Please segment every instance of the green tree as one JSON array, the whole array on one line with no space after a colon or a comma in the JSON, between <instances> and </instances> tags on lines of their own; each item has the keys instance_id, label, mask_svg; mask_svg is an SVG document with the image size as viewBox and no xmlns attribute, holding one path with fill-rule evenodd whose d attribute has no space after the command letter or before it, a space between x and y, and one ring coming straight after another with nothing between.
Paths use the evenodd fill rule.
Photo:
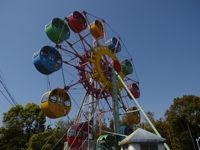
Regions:
<instances>
[{"instance_id":1,"label":"green tree","mask_svg":"<svg viewBox=\"0 0 200 150\"><path fill-rule=\"evenodd\" d=\"M37 105L33 103L28 103L24 108L22 105L18 105L14 107L13 107L6 113L4 113L3 120L3 124L4 124L6 128L11 128L15 126L23 128L25 132L29 134L31 131L31 133L35 133L39 132L44 131L45 125L44 125L46 121L44 113L41 110L38 105Z\"/></svg>"},{"instance_id":2,"label":"green tree","mask_svg":"<svg viewBox=\"0 0 200 150\"><path fill-rule=\"evenodd\" d=\"M61 149L62 149L66 140L67 132L68 128L72 125L73 121L68 121L70 120L65 121L63 120L59 120L55 125L56 128L52 129L51 128L41 133L35 134L30 138L28 145L28 150L37 150L39 149L44 150Z\"/></svg>"},{"instance_id":3,"label":"green tree","mask_svg":"<svg viewBox=\"0 0 200 150\"><path fill-rule=\"evenodd\" d=\"M168 132L169 132L171 136L170 141L171 139L172 146L174 149L181 150L186 150L193 149L196 144L194 139L200 136L200 97L195 96L191 95L186 95L180 98L179 97L174 99L173 103L167 111L165 115L166 119L166 124L170 125L169 126Z\"/></svg>"},{"instance_id":4,"label":"green tree","mask_svg":"<svg viewBox=\"0 0 200 150\"><path fill-rule=\"evenodd\" d=\"M4 127L1 128L1 133L2 135L0 141L0 149L15 149L24 148L26 144L26 140L23 128L23 120L21 116L22 116L23 112L23 106L19 105L16 106L11 108L10 109L7 113L4 113L3 117L3 121Z\"/></svg>"},{"instance_id":5,"label":"green tree","mask_svg":"<svg viewBox=\"0 0 200 150\"><path fill-rule=\"evenodd\" d=\"M24 127L23 126L23 122L22 115L24 110L22 105L18 105L14 107L11 107L9 111L8 112L3 114L3 123L6 129L7 127L8 129L13 127L17 127L16 126L20 128Z\"/></svg>"},{"instance_id":6,"label":"green tree","mask_svg":"<svg viewBox=\"0 0 200 150\"><path fill-rule=\"evenodd\" d=\"M140 126L140 127L151 132L154 132L148 121L146 119L138 125ZM155 124L156 123L156 119L154 117L154 113L152 112L146 112L146 114L152 123Z\"/></svg>"},{"instance_id":7,"label":"green tree","mask_svg":"<svg viewBox=\"0 0 200 150\"><path fill-rule=\"evenodd\" d=\"M45 116L40 109L39 106L33 103L29 103L24 107L21 105L17 105L14 107L10 108L10 110L3 115L3 125L4 125L0 130L0 149L13 149L26 148L26 146L27 142L32 135L32 134L37 133L44 131L45 125Z\"/></svg>"},{"instance_id":8,"label":"green tree","mask_svg":"<svg viewBox=\"0 0 200 150\"><path fill-rule=\"evenodd\" d=\"M48 130L47 130L41 133L35 134L30 138L28 145L29 150L37 150L39 149L44 150L61 149L63 148L64 144L64 143L66 140L66 136L65 136L66 134L60 131L62 130L58 129L50 129Z\"/></svg>"},{"instance_id":9,"label":"green tree","mask_svg":"<svg viewBox=\"0 0 200 150\"><path fill-rule=\"evenodd\" d=\"M44 113L42 112L38 105L37 105L33 103L29 103L25 106L22 117L23 121L24 128L28 137L28 138L33 134L39 133L44 131L45 127L45 123L46 121Z\"/></svg>"},{"instance_id":10,"label":"green tree","mask_svg":"<svg viewBox=\"0 0 200 150\"><path fill-rule=\"evenodd\" d=\"M195 96L191 95L184 95L186 96L175 98L169 109L166 111L164 119L160 119L158 120L154 119L153 114L151 113L147 113L154 125L161 135L163 137L167 140L166 141L171 148L173 150L186 150L193 149L196 145L195 138L199 137L200 135L200 97ZM153 131L149 125L145 122L141 124L142 127L149 131L154 132Z\"/></svg>"}]
</instances>

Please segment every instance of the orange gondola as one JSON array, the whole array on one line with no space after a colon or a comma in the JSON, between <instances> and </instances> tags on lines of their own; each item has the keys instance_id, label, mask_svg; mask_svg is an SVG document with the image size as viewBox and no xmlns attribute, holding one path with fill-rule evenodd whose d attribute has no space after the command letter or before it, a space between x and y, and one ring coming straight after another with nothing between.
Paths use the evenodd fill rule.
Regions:
<instances>
[{"instance_id":1,"label":"orange gondola","mask_svg":"<svg viewBox=\"0 0 200 150\"><path fill-rule=\"evenodd\" d=\"M98 20L96 20L91 24L89 25L90 31L95 40L98 40L104 37L104 32L105 34L104 27L102 21Z\"/></svg>"},{"instance_id":2,"label":"orange gondola","mask_svg":"<svg viewBox=\"0 0 200 150\"><path fill-rule=\"evenodd\" d=\"M133 108L129 108L125 111L127 112L126 117L126 121L128 125L131 125L140 123L140 114L138 110L137 111L137 107L131 107Z\"/></svg>"}]
</instances>

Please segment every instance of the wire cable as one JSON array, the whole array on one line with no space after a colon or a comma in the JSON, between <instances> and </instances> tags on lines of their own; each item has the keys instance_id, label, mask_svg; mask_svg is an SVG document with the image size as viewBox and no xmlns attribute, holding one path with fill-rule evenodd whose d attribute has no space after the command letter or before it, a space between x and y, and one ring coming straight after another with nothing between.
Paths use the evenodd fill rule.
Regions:
<instances>
[{"instance_id":1,"label":"wire cable","mask_svg":"<svg viewBox=\"0 0 200 150\"><path fill-rule=\"evenodd\" d=\"M14 105L3 92L1 89L0 92L3 96L9 103L10 105L14 106Z\"/></svg>"},{"instance_id":2,"label":"wire cable","mask_svg":"<svg viewBox=\"0 0 200 150\"><path fill-rule=\"evenodd\" d=\"M11 93L8 89L5 83L5 81L4 83L0 74L0 82L7 94L12 102L15 106L18 104L17 102L11 94Z\"/></svg>"}]
</instances>

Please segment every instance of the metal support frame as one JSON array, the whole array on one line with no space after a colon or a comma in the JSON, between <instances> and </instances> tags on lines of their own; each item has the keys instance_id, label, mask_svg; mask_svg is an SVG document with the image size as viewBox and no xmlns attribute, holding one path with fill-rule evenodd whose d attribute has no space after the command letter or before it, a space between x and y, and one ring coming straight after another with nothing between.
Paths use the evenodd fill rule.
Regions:
<instances>
[{"instance_id":1,"label":"metal support frame","mask_svg":"<svg viewBox=\"0 0 200 150\"><path fill-rule=\"evenodd\" d=\"M93 139L92 133L93 131L94 121L94 117L93 113L94 109L94 98L92 94L92 91L89 96L89 104L88 108L89 112L88 117L88 150L91 150L89 149L93 147L90 145L90 143ZM90 83L94 82L93 81L92 77L91 79L90 77ZM92 130L90 130L90 127L92 127Z\"/></svg>"},{"instance_id":2,"label":"metal support frame","mask_svg":"<svg viewBox=\"0 0 200 150\"><path fill-rule=\"evenodd\" d=\"M82 101L81 106L76 116L75 123L77 123L80 117L82 109L84 105L84 103L88 95L88 93L86 92Z\"/></svg>"},{"instance_id":3,"label":"metal support frame","mask_svg":"<svg viewBox=\"0 0 200 150\"><path fill-rule=\"evenodd\" d=\"M105 131L107 130L101 130L104 131L106 133L108 133L114 135L115 135L123 137L127 137L127 135L117 133L113 132Z\"/></svg>"},{"instance_id":4,"label":"metal support frame","mask_svg":"<svg viewBox=\"0 0 200 150\"><path fill-rule=\"evenodd\" d=\"M114 132L117 134L119 134L120 123L119 122L119 107L118 92L118 79L115 73L115 71L113 67L112 70L112 96L113 106L114 122ZM119 148L117 143L116 147L115 146L116 150L120 149ZM117 138L116 137L117 141L118 144L118 137Z\"/></svg>"},{"instance_id":5,"label":"metal support frame","mask_svg":"<svg viewBox=\"0 0 200 150\"><path fill-rule=\"evenodd\" d=\"M118 96L117 98L118 92L118 80L116 75L115 72L114 68L112 68L112 97L113 103L114 119L114 131L115 133L119 133L119 125L120 127L119 120L119 109Z\"/></svg>"},{"instance_id":6,"label":"metal support frame","mask_svg":"<svg viewBox=\"0 0 200 150\"><path fill-rule=\"evenodd\" d=\"M131 97L137 106L140 110L144 116L146 120L147 120L151 127L158 136L161 137L160 133L159 133L149 118L143 109L135 98L131 92L128 88L126 84L125 84L123 80L120 76L115 70L114 72L119 80L122 84L125 89ZM166 149L166 150L170 150L169 146L168 146L165 142L164 145Z\"/></svg>"}]
</instances>

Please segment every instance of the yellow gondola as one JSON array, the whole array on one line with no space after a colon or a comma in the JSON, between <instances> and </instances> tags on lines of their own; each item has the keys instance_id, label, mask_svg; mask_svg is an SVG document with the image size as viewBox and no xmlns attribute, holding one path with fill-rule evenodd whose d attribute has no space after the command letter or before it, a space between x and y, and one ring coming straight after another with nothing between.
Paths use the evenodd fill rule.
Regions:
<instances>
[{"instance_id":1,"label":"yellow gondola","mask_svg":"<svg viewBox=\"0 0 200 150\"><path fill-rule=\"evenodd\" d=\"M47 117L52 118L58 118L66 115L70 112L71 108L71 101L69 96L64 89L56 88L55 90L49 91L44 94L43 95L41 101L41 107L42 111L46 114Z\"/></svg>"},{"instance_id":2,"label":"yellow gondola","mask_svg":"<svg viewBox=\"0 0 200 150\"><path fill-rule=\"evenodd\" d=\"M105 34L104 29L104 27L102 22L98 20L95 20L94 22L89 25L90 31L95 40L98 40L104 37L104 32Z\"/></svg>"},{"instance_id":3,"label":"yellow gondola","mask_svg":"<svg viewBox=\"0 0 200 150\"><path fill-rule=\"evenodd\" d=\"M128 125L131 125L140 123L140 114L138 110L137 111L137 107L131 107L133 108L128 108L126 111L131 113L127 113L126 116L126 121Z\"/></svg>"}]
</instances>

